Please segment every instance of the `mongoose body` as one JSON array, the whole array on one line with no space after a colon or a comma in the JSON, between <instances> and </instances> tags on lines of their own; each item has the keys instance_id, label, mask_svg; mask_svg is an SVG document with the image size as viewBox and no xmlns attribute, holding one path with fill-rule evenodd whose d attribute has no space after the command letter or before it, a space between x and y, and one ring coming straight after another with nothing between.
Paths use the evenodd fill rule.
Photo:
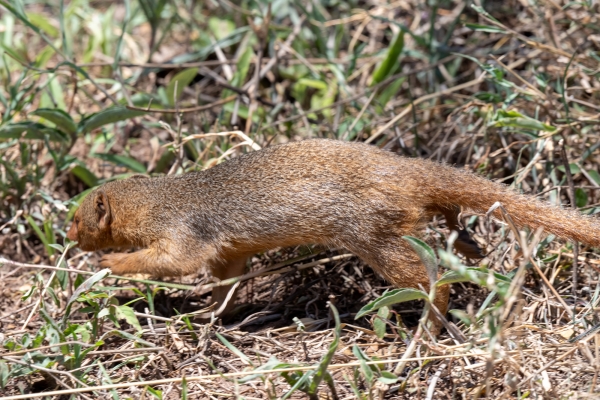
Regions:
<instances>
[{"instance_id":1,"label":"mongoose body","mask_svg":"<svg viewBox=\"0 0 600 400\"><path fill-rule=\"evenodd\" d=\"M141 247L137 252L108 254L103 257L100 266L111 268L114 274L146 273L155 276L177 276L195 273L202 268L210 268L216 277L224 279L242 274L248 257L255 253L276 247L312 243L345 248L356 254L397 287L429 287L428 273L402 235L415 235L432 214L444 214L450 229L459 230L457 218L460 206L484 213L497 201L501 202L518 226L544 227L547 232L596 246L600 245L600 225L597 219L548 205L471 173L426 160L405 158L369 145L321 139L304 141L275 146L240 156L205 171L153 178L137 177L106 183L88 195L76 213L68 238L77 241L83 250ZM455 247L466 256L475 257L479 252L463 231ZM448 287L440 287L435 304L442 313L446 311L448 300ZM213 293L213 300L223 301L229 287L218 287Z\"/></svg>"}]
</instances>

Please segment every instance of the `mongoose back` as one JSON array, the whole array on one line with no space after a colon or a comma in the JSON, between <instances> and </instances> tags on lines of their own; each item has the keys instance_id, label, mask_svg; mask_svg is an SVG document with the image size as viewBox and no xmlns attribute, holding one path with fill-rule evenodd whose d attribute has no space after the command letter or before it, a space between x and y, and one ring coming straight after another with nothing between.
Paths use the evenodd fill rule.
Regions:
<instances>
[{"instance_id":1,"label":"mongoose back","mask_svg":"<svg viewBox=\"0 0 600 400\"><path fill-rule=\"evenodd\" d=\"M141 247L137 252L108 254L101 259L101 266L110 268L114 274L146 273L155 276L178 276L195 273L201 268L210 268L215 277L223 279L242 275L248 256L275 247L311 243L346 248L361 258L397 287L429 288L429 278L424 266L402 236L416 234L429 217L437 213L444 214L450 229L459 230L457 216L461 206L483 214L497 201L501 202L518 226L543 227L547 232L595 246L600 246L600 224L597 219L545 204L530 196L521 195L504 186L468 172L426 160L405 158L369 145L321 139L316 139L275 146L240 156L205 171L153 178L137 177L106 183L89 194L75 214L68 238L77 241L83 250ZM478 256L478 248L462 232L456 244L457 250L470 257ZM447 309L449 290L448 286L439 288L435 304L443 314ZM213 300L223 302L229 287L217 287L213 292Z\"/></svg>"}]
</instances>

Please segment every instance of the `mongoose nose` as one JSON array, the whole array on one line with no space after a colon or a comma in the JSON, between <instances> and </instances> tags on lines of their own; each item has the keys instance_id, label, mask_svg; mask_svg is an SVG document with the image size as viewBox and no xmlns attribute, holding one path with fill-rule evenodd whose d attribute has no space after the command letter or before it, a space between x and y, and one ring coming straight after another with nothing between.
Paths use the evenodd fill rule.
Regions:
<instances>
[{"instance_id":1,"label":"mongoose nose","mask_svg":"<svg viewBox=\"0 0 600 400\"><path fill-rule=\"evenodd\" d=\"M76 241L78 240L77 229L77 225L73 222L71 226L71 227L67 233L67 238L72 241Z\"/></svg>"}]
</instances>

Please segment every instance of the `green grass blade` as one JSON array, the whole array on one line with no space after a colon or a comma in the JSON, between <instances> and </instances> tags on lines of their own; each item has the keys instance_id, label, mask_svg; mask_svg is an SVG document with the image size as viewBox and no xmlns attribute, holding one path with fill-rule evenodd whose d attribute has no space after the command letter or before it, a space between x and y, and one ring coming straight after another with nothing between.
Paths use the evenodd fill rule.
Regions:
<instances>
[{"instance_id":1,"label":"green grass blade","mask_svg":"<svg viewBox=\"0 0 600 400\"><path fill-rule=\"evenodd\" d=\"M39 116L55 124L59 128L69 135L74 135L77 131L77 126L69 114L64 111L59 109L40 108L30 113L33 115Z\"/></svg>"},{"instance_id":2,"label":"green grass blade","mask_svg":"<svg viewBox=\"0 0 600 400\"><path fill-rule=\"evenodd\" d=\"M371 85L375 85L381 82L388 77L393 70L397 68L398 64L398 59L403 49L404 45L404 30L400 30L400 31L389 48L388 47L388 52L386 57L375 71L373 74L372 79Z\"/></svg>"},{"instance_id":3,"label":"green grass blade","mask_svg":"<svg viewBox=\"0 0 600 400\"><path fill-rule=\"evenodd\" d=\"M395 289L385 293L380 297L361 308L355 317L357 319L384 306L388 306L404 302L415 300L429 300L428 294L421 290L408 288L404 288L402 289Z\"/></svg>"},{"instance_id":4,"label":"green grass blade","mask_svg":"<svg viewBox=\"0 0 600 400\"><path fill-rule=\"evenodd\" d=\"M91 115L79 123L78 130L80 134L85 134L105 125L126 120L144 115L144 111L131 110L124 107L117 107L119 106L109 108Z\"/></svg>"},{"instance_id":5,"label":"green grass blade","mask_svg":"<svg viewBox=\"0 0 600 400\"><path fill-rule=\"evenodd\" d=\"M99 158L103 160L111 162L115 164L124 166L128 168L133 171L140 173L146 173L146 168L143 164L136 160L127 156L119 155L104 153L95 153L94 156Z\"/></svg>"},{"instance_id":6,"label":"green grass blade","mask_svg":"<svg viewBox=\"0 0 600 400\"><path fill-rule=\"evenodd\" d=\"M329 301L329 306L334 318L335 324L334 334L335 334L334 339L330 345L327 352L322 358L311 382L308 391L309 395L316 394L318 386L324 378L327 373L327 369L332 360L340 341L341 333L341 326L339 314L335 306Z\"/></svg>"},{"instance_id":7,"label":"green grass blade","mask_svg":"<svg viewBox=\"0 0 600 400\"><path fill-rule=\"evenodd\" d=\"M197 68L188 68L178 73L172 78L167 87L166 91L168 100L170 105L174 106L183 92L186 87L190 84L197 74Z\"/></svg>"}]
</instances>

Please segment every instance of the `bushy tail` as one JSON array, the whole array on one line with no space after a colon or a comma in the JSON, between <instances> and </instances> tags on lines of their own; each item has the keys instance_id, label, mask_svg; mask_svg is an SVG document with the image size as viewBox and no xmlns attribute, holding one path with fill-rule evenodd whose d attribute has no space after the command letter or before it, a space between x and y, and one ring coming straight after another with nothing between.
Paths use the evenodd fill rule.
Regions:
<instances>
[{"instance_id":1,"label":"bushy tail","mask_svg":"<svg viewBox=\"0 0 600 400\"><path fill-rule=\"evenodd\" d=\"M439 206L457 205L483 213L487 212L495 202L500 202L512 218L519 229L526 226L532 229L543 227L545 232L554 234L562 238L573 240L600 248L600 219L592 216L586 216L573 209L565 209L550 205L538 200L532 196L522 195L503 185L488 180L470 173L441 165L441 169L434 179L433 186L437 186L433 201ZM502 220L501 210L496 210L493 215Z\"/></svg>"}]
</instances>

